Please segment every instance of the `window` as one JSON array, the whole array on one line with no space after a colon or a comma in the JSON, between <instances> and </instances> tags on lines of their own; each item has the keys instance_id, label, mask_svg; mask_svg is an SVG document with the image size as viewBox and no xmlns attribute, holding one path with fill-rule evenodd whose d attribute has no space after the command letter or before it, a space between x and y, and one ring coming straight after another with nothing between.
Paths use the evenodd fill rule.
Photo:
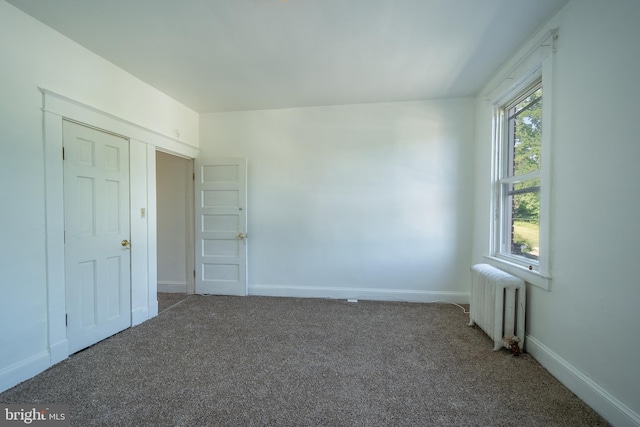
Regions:
<instances>
[{"instance_id":1,"label":"window","mask_svg":"<svg viewBox=\"0 0 640 427\"><path fill-rule=\"evenodd\" d=\"M548 132L543 134L550 120L542 112L550 110L544 103L549 100L543 94L547 86L543 86L542 69L511 91L494 105L494 160L493 231L491 258L500 267L532 283L548 289L549 277L547 260L548 256L548 187L549 183L547 151Z\"/></svg>"},{"instance_id":2,"label":"window","mask_svg":"<svg viewBox=\"0 0 640 427\"><path fill-rule=\"evenodd\" d=\"M500 151L501 157L500 173L498 181L498 195L499 209L497 213L499 223L497 228L498 236L497 250L500 255L510 258L517 263L523 263L532 271L538 264L540 253L540 167L541 163L542 105L543 100L541 81L538 81L502 108L504 132L504 139L501 143Z\"/></svg>"},{"instance_id":3,"label":"window","mask_svg":"<svg viewBox=\"0 0 640 427\"><path fill-rule=\"evenodd\" d=\"M486 93L486 99L493 102L492 197L491 238L488 262L523 279L529 283L548 290L551 280L549 260L550 234L551 168L550 150L552 130L553 60L558 29L552 29L539 38Z\"/></svg>"}]
</instances>

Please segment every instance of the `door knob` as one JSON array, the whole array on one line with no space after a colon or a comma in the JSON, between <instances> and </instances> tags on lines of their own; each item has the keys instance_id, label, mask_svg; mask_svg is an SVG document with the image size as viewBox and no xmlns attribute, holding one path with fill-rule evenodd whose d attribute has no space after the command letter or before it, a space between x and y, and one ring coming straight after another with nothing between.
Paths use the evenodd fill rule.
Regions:
<instances>
[{"instance_id":1,"label":"door knob","mask_svg":"<svg viewBox=\"0 0 640 427\"><path fill-rule=\"evenodd\" d=\"M121 243L122 247L126 249L130 249L131 248L131 244L127 239L123 239Z\"/></svg>"},{"instance_id":2,"label":"door knob","mask_svg":"<svg viewBox=\"0 0 640 427\"><path fill-rule=\"evenodd\" d=\"M239 233L237 237L240 240L242 240L246 238L247 237L246 233Z\"/></svg>"}]
</instances>

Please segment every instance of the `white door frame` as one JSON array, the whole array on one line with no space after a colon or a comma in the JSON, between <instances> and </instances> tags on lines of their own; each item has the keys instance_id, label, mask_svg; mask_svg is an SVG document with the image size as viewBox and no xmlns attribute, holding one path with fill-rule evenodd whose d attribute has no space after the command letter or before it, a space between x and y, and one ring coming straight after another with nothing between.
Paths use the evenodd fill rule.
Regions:
<instances>
[{"instance_id":1,"label":"white door frame","mask_svg":"<svg viewBox=\"0 0 640 427\"><path fill-rule=\"evenodd\" d=\"M65 307L63 167L62 154L62 122L64 118L127 137L130 141L130 192L131 242L132 326L157 315L157 287L155 154L156 146L189 158L197 157L199 150L187 144L45 89L40 88L43 93L45 208L46 267L48 322L48 338L49 366L68 358L69 350L66 336Z\"/></svg>"},{"instance_id":2,"label":"white door frame","mask_svg":"<svg viewBox=\"0 0 640 427\"><path fill-rule=\"evenodd\" d=\"M195 224L194 220L195 202L194 194L195 176L195 159L190 159L189 168L191 178L187 186L189 191L187 191L186 198L186 254L187 276L187 294L195 294L195 270L196 266L195 261Z\"/></svg>"}]
</instances>

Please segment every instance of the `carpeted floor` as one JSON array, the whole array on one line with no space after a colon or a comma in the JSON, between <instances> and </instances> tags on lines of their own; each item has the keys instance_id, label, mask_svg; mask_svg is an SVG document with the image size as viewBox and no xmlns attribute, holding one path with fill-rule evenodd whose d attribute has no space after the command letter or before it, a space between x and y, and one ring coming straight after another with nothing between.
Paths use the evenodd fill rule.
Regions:
<instances>
[{"instance_id":1,"label":"carpeted floor","mask_svg":"<svg viewBox=\"0 0 640 427\"><path fill-rule=\"evenodd\" d=\"M506 350L493 353L490 339L478 329L466 326L468 316L453 305L370 302L351 303L335 300L251 297L190 296L168 305L156 318L114 336L70 357L34 378L0 394L1 403L70 403L72 425L173 426L389 426L602 426L608 424L555 379L530 356L513 357Z\"/></svg>"},{"instance_id":2,"label":"carpeted floor","mask_svg":"<svg viewBox=\"0 0 640 427\"><path fill-rule=\"evenodd\" d=\"M177 304L181 303L187 299L189 295L182 293L158 293L158 312L159 314Z\"/></svg>"}]
</instances>

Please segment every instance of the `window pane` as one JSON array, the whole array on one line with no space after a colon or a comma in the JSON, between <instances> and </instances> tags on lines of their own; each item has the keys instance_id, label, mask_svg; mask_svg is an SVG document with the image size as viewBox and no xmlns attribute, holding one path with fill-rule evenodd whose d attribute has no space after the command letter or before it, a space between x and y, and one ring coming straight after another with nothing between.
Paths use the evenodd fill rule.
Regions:
<instances>
[{"instance_id":1,"label":"window pane","mask_svg":"<svg viewBox=\"0 0 640 427\"><path fill-rule=\"evenodd\" d=\"M507 204L505 214L506 236L509 243L508 252L514 255L523 256L529 259L538 260L539 255L540 205L539 194L540 184L540 180L537 178L519 182L507 187Z\"/></svg>"},{"instance_id":2,"label":"window pane","mask_svg":"<svg viewBox=\"0 0 640 427\"><path fill-rule=\"evenodd\" d=\"M509 176L519 175L540 169L541 126L542 116L542 88L539 88L519 102L508 111L510 164L509 165Z\"/></svg>"}]
</instances>

